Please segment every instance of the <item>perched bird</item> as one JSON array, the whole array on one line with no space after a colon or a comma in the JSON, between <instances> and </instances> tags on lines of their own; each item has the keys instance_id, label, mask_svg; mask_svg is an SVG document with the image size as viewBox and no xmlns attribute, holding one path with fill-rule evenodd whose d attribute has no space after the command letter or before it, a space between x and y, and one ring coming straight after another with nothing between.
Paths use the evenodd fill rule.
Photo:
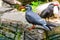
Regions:
<instances>
[{"instance_id":1,"label":"perched bird","mask_svg":"<svg viewBox=\"0 0 60 40\"><path fill-rule=\"evenodd\" d=\"M32 9L32 7L31 6L27 4L26 7L27 10L25 16L26 20L30 23L34 25L30 28L27 28L30 30L36 27L34 26L36 25L40 25L44 27L45 29L50 31L52 29L48 26L50 25L47 25L46 21L41 18L38 14L33 12Z\"/></svg>"},{"instance_id":2,"label":"perched bird","mask_svg":"<svg viewBox=\"0 0 60 40\"><path fill-rule=\"evenodd\" d=\"M47 8L51 3L55 3L53 4L58 5L56 4L60 5L58 1L53 1L55 2L50 2L42 4L43 5L38 5L36 8L36 13L41 14L41 12Z\"/></svg>"},{"instance_id":3,"label":"perched bird","mask_svg":"<svg viewBox=\"0 0 60 40\"><path fill-rule=\"evenodd\" d=\"M53 10L56 5L58 8L57 9L59 8L58 5L59 4L50 3L52 4L49 4L47 8L41 12L40 17L47 19L45 18L48 18L48 22L50 17L54 17L54 10ZM59 10L57 10L57 11L58 11Z\"/></svg>"}]
</instances>

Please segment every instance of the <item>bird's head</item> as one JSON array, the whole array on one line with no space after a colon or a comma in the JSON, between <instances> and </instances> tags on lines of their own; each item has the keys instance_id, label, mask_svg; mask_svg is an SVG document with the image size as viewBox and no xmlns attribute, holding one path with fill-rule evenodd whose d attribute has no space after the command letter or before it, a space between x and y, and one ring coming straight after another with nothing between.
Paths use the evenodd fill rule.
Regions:
<instances>
[{"instance_id":1,"label":"bird's head","mask_svg":"<svg viewBox=\"0 0 60 40\"><path fill-rule=\"evenodd\" d=\"M53 9L56 5L57 7L60 6L56 3L57 4L54 3L52 3L48 5L48 8Z\"/></svg>"},{"instance_id":2,"label":"bird's head","mask_svg":"<svg viewBox=\"0 0 60 40\"><path fill-rule=\"evenodd\" d=\"M25 6L26 10L32 10L32 9L31 5L28 4Z\"/></svg>"},{"instance_id":3,"label":"bird's head","mask_svg":"<svg viewBox=\"0 0 60 40\"><path fill-rule=\"evenodd\" d=\"M48 5L59 6L59 4L57 3L52 3Z\"/></svg>"},{"instance_id":4,"label":"bird's head","mask_svg":"<svg viewBox=\"0 0 60 40\"><path fill-rule=\"evenodd\" d=\"M59 8L59 4L55 3L52 3L48 5L48 8L54 12L52 13L56 13L54 14L58 13Z\"/></svg>"}]
</instances>

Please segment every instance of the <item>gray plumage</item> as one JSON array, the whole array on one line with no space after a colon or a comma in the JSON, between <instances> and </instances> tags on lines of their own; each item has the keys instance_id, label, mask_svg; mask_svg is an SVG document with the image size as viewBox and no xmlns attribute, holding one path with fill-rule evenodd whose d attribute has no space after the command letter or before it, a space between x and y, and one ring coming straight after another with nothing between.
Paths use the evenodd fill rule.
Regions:
<instances>
[{"instance_id":1,"label":"gray plumage","mask_svg":"<svg viewBox=\"0 0 60 40\"><path fill-rule=\"evenodd\" d=\"M47 25L46 21L41 18L38 14L33 12L32 9L33 8L29 5L26 5L26 9L27 9L26 13L25 17L26 15L26 20L30 23L35 25L39 25L43 26L46 30L51 30L51 28Z\"/></svg>"}]
</instances>

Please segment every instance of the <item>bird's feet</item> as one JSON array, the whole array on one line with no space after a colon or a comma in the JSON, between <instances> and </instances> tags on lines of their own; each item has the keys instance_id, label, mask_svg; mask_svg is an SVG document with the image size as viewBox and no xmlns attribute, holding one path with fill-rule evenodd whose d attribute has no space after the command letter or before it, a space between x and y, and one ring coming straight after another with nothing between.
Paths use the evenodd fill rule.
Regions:
<instances>
[{"instance_id":1,"label":"bird's feet","mask_svg":"<svg viewBox=\"0 0 60 40\"><path fill-rule=\"evenodd\" d=\"M33 29L30 28L26 28L30 31Z\"/></svg>"},{"instance_id":2,"label":"bird's feet","mask_svg":"<svg viewBox=\"0 0 60 40\"><path fill-rule=\"evenodd\" d=\"M34 25L31 27L27 29L30 30L30 31L36 27Z\"/></svg>"}]
</instances>

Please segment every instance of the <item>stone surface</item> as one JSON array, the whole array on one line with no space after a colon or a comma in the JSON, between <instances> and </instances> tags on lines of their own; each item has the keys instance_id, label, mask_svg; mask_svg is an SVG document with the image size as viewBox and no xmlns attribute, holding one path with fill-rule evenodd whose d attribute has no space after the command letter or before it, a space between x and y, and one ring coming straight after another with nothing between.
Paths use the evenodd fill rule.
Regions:
<instances>
[{"instance_id":1,"label":"stone surface","mask_svg":"<svg viewBox=\"0 0 60 40\"><path fill-rule=\"evenodd\" d=\"M0 12L3 12L7 10L11 9L13 8L10 8L0 7Z\"/></svg>"},{"instance_id":2,"label":"stone surface","mask_svg":"<svg viewBox=\"0 0 60 40\"><path fill-rule=\"evenodd\" d=\"M8 12L4 13L1 17L1 21L5 21L12 22L18 22L19 23L20 22L24 24L27 24L32 25L28 23L25 18L25 13L24 12L20 12L16 10L15 10Z\"/></svg>"},{"instance_id":3,"label":"stone surface","mask_svg":"<svg viewBox=\"0 0 60 40\"><path fill-rule=\"evenodd\" d=\"M14 30L12 27L14 26L16 22L19 24L21 24L20 27L24 26L27 24L29 25L26 27L31 27L32 25L27 22L25 18L25 14L26 13L22 12L15 10L8 12L4 13L1 17L1 22L3 22L4 24L4 20L6 24L7 21L7 23L13 22L11 23L15 23L11 25L13 26L11 27L7 26L9 27L6 27ZM42 33L38 35L42 35L40 36L39 36L42 40L43 36L42 38L43 35L41 34L45 31L40 31L42 30L38 31L38 33ZM50 21L51 23L56 25L60 24L60 23L56 24L58 23ZM43 27L36 25L36 27L38 27L43 28ZM35 33L32 34L37 34L37 32ZM9 25L10 24L8 24L8 25ZM21 26L21 25L22 25L23 26ZM25 30L25 27L24 28ZM19 31L19 30L18 29L18 31ZM1 30L1 32L2 32L2 31ZM27 32L27 34L28 34L28 33ZM10 35L10 34L9 33L9 35ZM30 35L29 34L29 36L30 36ZM32 35L32 36L33 36L34 35Z\"/></svg>"}]
</instances>

